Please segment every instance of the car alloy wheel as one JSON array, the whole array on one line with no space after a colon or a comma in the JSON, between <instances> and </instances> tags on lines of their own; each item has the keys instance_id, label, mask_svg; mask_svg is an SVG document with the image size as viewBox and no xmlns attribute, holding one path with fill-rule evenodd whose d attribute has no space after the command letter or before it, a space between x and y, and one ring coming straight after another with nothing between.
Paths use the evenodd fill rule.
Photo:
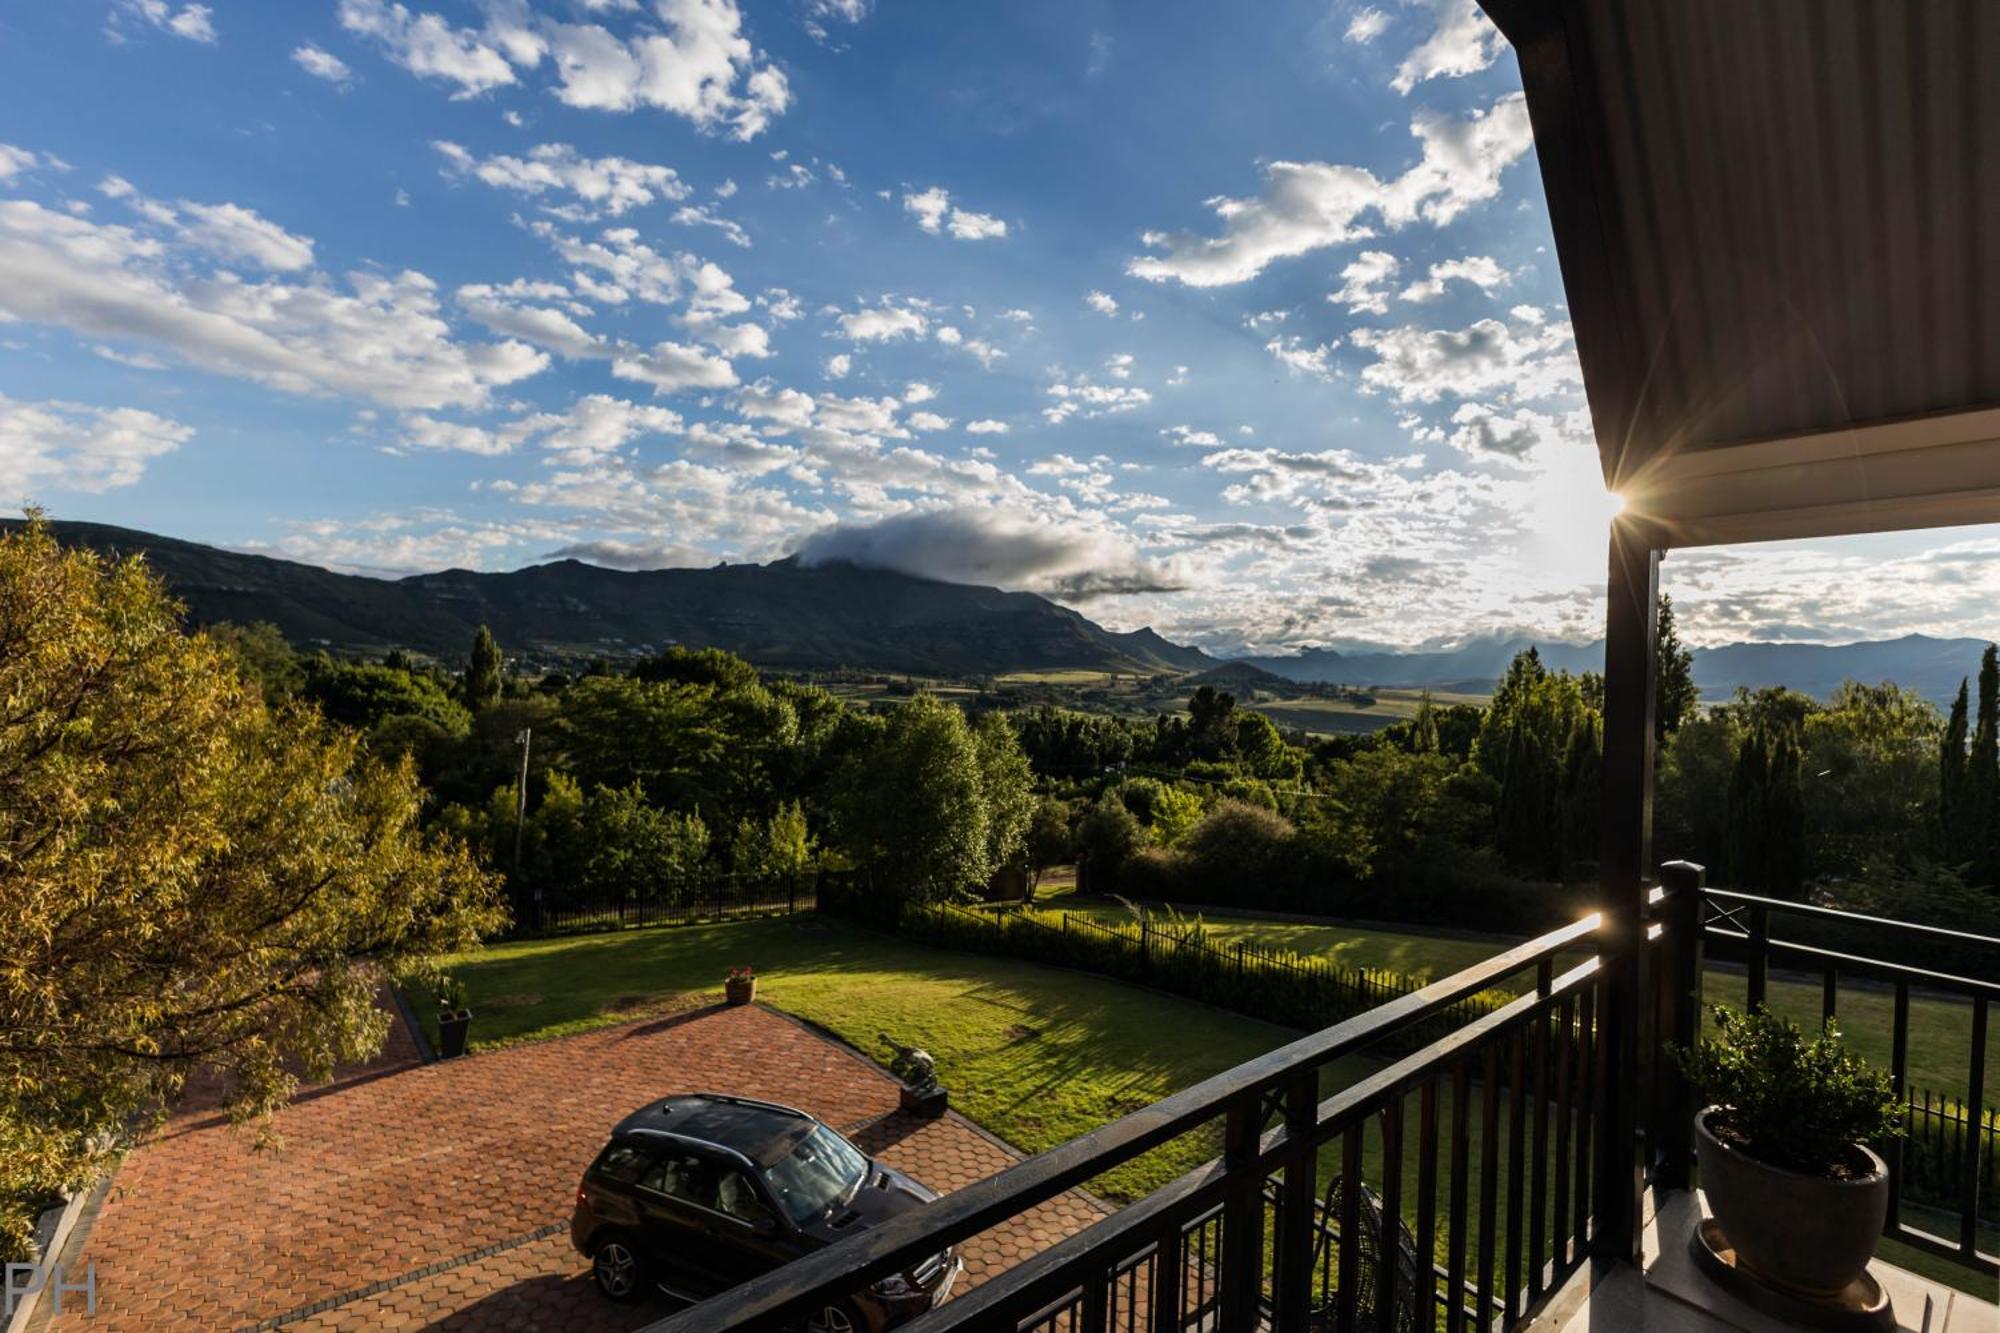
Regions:
<instances>
[{"instance_id":1,"label":"car alloy wheel","mask_svg":"<svg viewBox=\"0 0 2000 1333\"><path fill-rule=\"evenodd\" d=\"M821 1309L815 1317L807 1322L807 1333L859 1333L858 1324L844 1306L830 1305Z\"/></svg>"},{"instance_id":2,"label":"car alloy wheel","mask_svg":"<svg viewBox=\"0 0 2000 1333\"><path fill-rule=\"evenodd\" d=\"M626 1300L636 1292L639 1278L639 1266L637 1258L622 1241L612 1240L599 1247L594 1257L593 1266L594 1277L603 1293L615 1300Z\"/></svg>"}]
</instances>

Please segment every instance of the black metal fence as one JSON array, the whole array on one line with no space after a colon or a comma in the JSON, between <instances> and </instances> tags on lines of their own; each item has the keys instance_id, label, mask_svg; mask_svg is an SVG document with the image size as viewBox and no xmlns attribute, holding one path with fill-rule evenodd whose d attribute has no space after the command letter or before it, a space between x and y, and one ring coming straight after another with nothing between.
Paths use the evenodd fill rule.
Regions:
<instances>
[{"instance_id":1,"label":"black metal fence","mask_svg":"<svg viewBox=\"0 0 2000 1333\"><path fill-rule=\"evenodd\" d=\"M683 884L594 898L531 899L516 902L511 937L520 938L619 930L641 927L685 925L812 911L818 903L818 876L754 877L719 875Z\"/></svg>"},{"instance_id":2,"label":"black metal fence","mask_svg":"<svg viewBox=\"0 0 2000 1333\"><path fill-rule=\"evenodd\" d=\"M1971 1106L1959 1099L1912 1087L1906 1093L1905 1138L1902 1144L1903 1198L1935 1207L1952 1208L1959 1202L1962 1190L1961 1174L1968 1156L1976 1162L1978 1217L1987 1224L2000 1224L2000 1109L1986 1105L1976 1117Z\"/></svg>"}]
</instances>

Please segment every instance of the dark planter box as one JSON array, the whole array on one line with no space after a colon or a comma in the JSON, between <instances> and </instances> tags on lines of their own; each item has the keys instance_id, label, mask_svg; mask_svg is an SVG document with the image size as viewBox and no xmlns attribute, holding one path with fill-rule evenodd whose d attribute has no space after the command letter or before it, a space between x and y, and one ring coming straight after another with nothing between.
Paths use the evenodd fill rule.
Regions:
<instances>
[{"instance_id":1,"label":"dark planter box","mask_svg":"<svg viewBox=\"0 0 2000 1333\"><path fill-rule=\"evenodd\" d=\"M946 1089L939 1087L924 1091L915 1090L905 1085L900 1090L900 1106L902 1111L922 1120L934 1120L943 1116L948 1107L948 1093Z\"/></svg>"},{"instance_id":2,"label":"dark planter box","mask_svg":"<svg viewBox=\"0 0 2000 1333\"><path fill-rule=\"evenodd\" d=\"M725 983L726 1002L732 1006L746 1005L754 1001L756 993L756 978L741 981L731 980Z\"/></svg>"},{"instance_id":3,"label":"dark planter box","mask_svg":"<svg viewBox=\"0 0 2000 1333\"><path fill-rule=\"evenodd\" d=\"M441 1013L438 1021L440 1042L438 1054L441 1059L455 1058L465 1054L472 1015L468 1009L455 1014Z\"/></svg>"}]
</instances>

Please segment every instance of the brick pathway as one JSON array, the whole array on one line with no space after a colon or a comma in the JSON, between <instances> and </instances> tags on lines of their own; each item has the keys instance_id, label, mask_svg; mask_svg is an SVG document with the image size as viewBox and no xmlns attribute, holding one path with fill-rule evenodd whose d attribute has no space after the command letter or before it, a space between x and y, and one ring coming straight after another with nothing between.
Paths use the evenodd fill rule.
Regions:
<instances>
[{"instance_id":1,"label":"brick pathway","mask_svg":"<svg viewBox=\"0 0 2000 1333\"><path fill-rule=\"evenodd\" d=\"M896 1085L872 1064L776 1013L752 1007L705 1009L439 1064L419 1065L403 1032L376 1065L304 1094L280 1117L283 1149L264 1153L210 1112L187 1111L125 1163L80 1256L97 1267L98 1317L74 1313L45 1322L59 1333L274 1325L298 1329L628 1329L663 1315L668 1303L624 1309L598 1298L564 1228L578 1177L614 1122L650 1098L680 1091L726 1091L798 1105L851 1134L866 1150L944 1192L982 1178L1014 1161L1016 1155L955 1116L923 1125L895 1114ZM1090 1199L1071 1193L966 1244L969 1283L989 1276L1103 1215Z\"/></svg>"}]
</instances>

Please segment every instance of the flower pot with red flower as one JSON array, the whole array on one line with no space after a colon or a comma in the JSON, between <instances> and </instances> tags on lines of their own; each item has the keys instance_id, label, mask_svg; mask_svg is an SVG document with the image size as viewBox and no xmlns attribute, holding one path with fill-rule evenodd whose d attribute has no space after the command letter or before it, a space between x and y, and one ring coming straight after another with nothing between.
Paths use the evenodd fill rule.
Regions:
<instances>
[{"instance_id":1,"label":"flower pot with red flower","mask_svg":"<svg viewBox=\"0 0 2000 1333\"><path fill-rule=\"evenodd\" d=\"M725 982L725 992L728 1005L735 1006L750 1004L755 999L757 982L752 966L731 967Z\"/></svg>"}]
</instances>

